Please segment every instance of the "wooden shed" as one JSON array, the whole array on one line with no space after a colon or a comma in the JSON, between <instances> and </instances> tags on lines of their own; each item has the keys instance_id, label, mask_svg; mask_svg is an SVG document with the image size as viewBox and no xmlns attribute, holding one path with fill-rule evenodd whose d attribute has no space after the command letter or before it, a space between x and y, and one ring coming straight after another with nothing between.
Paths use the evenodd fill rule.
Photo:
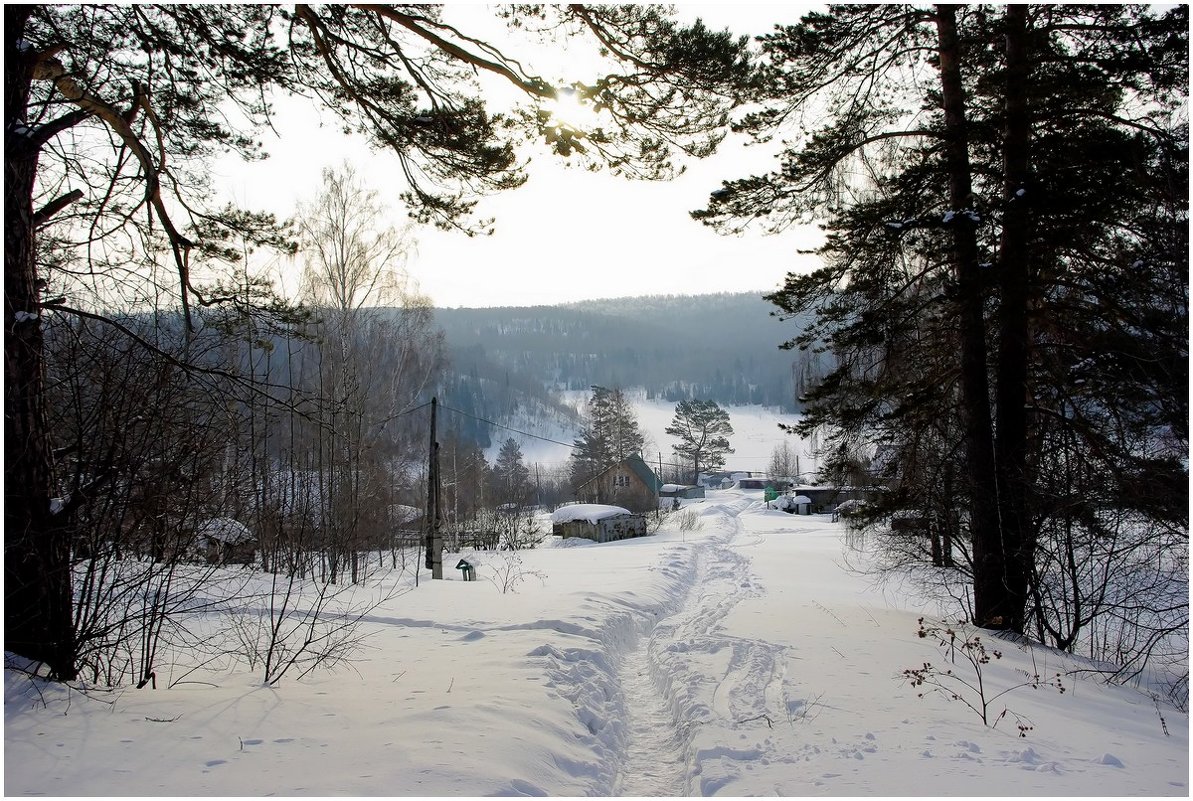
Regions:
<instances>
[{"instance_id":1,"label":"wooden shed","mask_svg":"<svg viewBox=\"0 0 1193 801\"><path fill-rule=\"evenodd\" d=\"M643 515L633 513L622 507L599 504L573 504L556 510L552 516L552 533L563 538L579 537L601 543L636 537L646 536L647 531L646 520Z\"/></svg>"}]
</instances>

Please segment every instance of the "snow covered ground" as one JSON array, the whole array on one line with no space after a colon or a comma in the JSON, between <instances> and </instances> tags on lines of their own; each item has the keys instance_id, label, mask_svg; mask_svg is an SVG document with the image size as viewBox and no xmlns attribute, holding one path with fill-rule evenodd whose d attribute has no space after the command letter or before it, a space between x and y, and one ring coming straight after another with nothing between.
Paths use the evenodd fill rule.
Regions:
<instances>
[{"instance_id":1,"label":"snow covered ground","mask_svg":"<svg viewBox=\"0 0 1193 801\"><path fill-rule=\"evenodd\" d=\"M480 581L424 581L369 613L367 646L351 669L267 687L243 664L214 671L159 677L158 688L107 693L45 685L5 670L5 795L829 795L1188 796L1189 788L1188 717L1133 688L1104 686L1066 655L994 639L1003 657L983 666L986 697L1009 690L990 704L991 721L1005 708L1012 712L990 728L966 705L977 693L961 688L958 701L908 685L902 671L929 663L972 680L974 672L960 656L953 667L930 639L917 637L918 619L936 610L849 569L844 528L825 517L799 517L765 509L757 494L726 490L689 505L654 536L600 545L554 539L532 552L475 554ZM1062 676L1065 690L1019 687L1033 673ZM504 593L501 578L524 578ZM1016 724L1032 727L1022 739Z\"/></svg>"}]
</instances>

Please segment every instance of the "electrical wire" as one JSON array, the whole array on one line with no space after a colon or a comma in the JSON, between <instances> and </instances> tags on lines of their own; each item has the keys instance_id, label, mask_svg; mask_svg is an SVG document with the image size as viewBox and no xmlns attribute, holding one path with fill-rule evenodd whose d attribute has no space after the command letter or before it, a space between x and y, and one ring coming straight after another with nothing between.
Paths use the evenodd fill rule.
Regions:
<instances>
[{"instance_id":1,"label":"electrical wire","mask_svg":"<svg viewBox=\"0 0 1193 801\"><path fill-rule=\"evenodd\" d=\"M512 428L496 422L440 403L439 408L459 414L495 427L525 436L564 446L570 448L574 448L576 443L565 443L549 438Z\"/></svg>"}]
</instances>

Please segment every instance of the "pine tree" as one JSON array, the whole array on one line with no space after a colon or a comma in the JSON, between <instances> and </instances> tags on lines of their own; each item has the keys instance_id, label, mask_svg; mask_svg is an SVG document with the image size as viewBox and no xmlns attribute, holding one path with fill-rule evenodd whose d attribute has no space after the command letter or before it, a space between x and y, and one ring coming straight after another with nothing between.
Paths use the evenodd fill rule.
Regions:
<instances>
[{"instance_id":1,"label":"pine tree","mask_svg":"<svg viewBox=\"0 0 1193 801\"><path fill-rule=\"evenodd\" d=\"M928 506L935 533L964 537L976 619L983 626L1033 632L1067 646L1080 618L1105 591L1063 569L1065 553L1079 561L1060 532L1093 542L1109 529L1151 543L1188 529L1172 512L1187 504L1187 470L1178 457L1187 445L1187 303L1187 125L1182 117L1187 91L1187 7L1158 12L1129 6L936 6L885 6L834 6L766 37L762 107L744 125L762 138L791 134L781 170L725 184L696 217L729 230L760 219L775 230L818 216L826 220L823 269L793 276L771 297L784 315L812 312L816 318L787 344L832 355L836 366L807 391L802 431L821 430L830 458L842 464L887 442L898 449L904 487L889 495L886 512ZM1082 470L1099 473L1130 512L1132 525L1097 496L1076 492ZM828 112L809 129L794 130L809 109ZM1057 470L1059 453L1076 460Z\"/></svg>"},{"instance_id":2,"label":"pine tree","mask_svg":"<svg viewBox=\"0 0 1193 801\"><path fill-rule=\"evenodd\" d=\"M521 449L516 440L508 437L501 447L493 469L495 499L498 503L522 505L528 498L530 487L529 481L530 471L524 464Z\"/></svg>"},{"instance_id":3,"label":"pine tree","mask_svg":"<svg viewBox=\"0 0 1193 801\"><path fill-rule=\"evenodd\" d=\"M570 468L573 489L577 490L603 472L628 456L641 453L644 446L644 438L631 405L621 389L593 386L586 413L587 424L581 435L574 442Z\"/></svg>"},{"instance_id":4,"label":"pine tree","mask_svg":"<svg viewBox=\"0 0 1193 801\"><path fill-rule=\"evenodd\" d=\"M693 481L698 481L702 468L715 469L724 465L726 455L734 452L726 438L734 433L728 413L713 400L687 400L678 402L673 420L664 432L680 439L680 443L672 447L679 458L691 462L693 466Z\"/></svg>"}]
</instances>

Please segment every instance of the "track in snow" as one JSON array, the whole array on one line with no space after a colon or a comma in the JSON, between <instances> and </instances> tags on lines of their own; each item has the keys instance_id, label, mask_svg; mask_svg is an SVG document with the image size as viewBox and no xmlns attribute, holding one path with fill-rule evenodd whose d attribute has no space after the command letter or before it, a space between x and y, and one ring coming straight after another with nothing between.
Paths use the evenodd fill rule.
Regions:
<instances>
[{"instance_id":1,"label":"track in snow","mask_svg":"<svg viewBox=\"0 0 1193 801\"><path fill-rule=\"evenodd\" d=\"M740 640L721 631L720 624L739 601L759 591L748 571L749 560L729 545L742 531L737 515L752 504L740 503L726 507L721 524L730 527L724 540L711 540L699 555L687 598L678 610L643 633L635 648L627 653L618 671L625 716L625 750L613 789L616 796L686 796L692 789L691 727L717 717L734 721L761 715L775 698L777 684L781 687L779 650L768 644ZM708 659L719 660L718 652L728 657L728 663L708 674ZM695 663L704 663L702 671Z\"/></svg>"},{"instance_id":2,"label":"track in snow","mask_svg":"<svg viewBox=\"0 0 1193 801\"><path fill-rule=\"evenodd\" d=\"M626 751L614 789L614 794L621 797L646 797L687 795L687 769L686 750L668 703L661 693L653 678L653 661L650 655L650 634L643 636L634 650L628 653L619 670L626 717Z\"/></svg>"}]
</instances>

